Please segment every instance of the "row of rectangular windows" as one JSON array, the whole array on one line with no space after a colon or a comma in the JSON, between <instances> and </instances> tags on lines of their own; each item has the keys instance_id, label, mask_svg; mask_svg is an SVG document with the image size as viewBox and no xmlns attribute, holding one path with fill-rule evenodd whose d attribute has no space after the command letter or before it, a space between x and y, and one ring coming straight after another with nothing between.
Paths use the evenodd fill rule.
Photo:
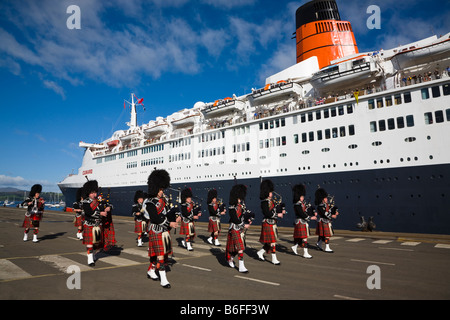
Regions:
<instances>
[{"instance_id":1,"label":"row of rectangular windows","mask_svg":"<svg viewBox=\"0 0 450 320\"><path fill-rule=\"evenodd\" d=\"M267 130L276 128L283 127L286 125L285 118L280 118L282 119L276 119L264 122L259 123L259 130Z\"/></svg>"},{"instance_id":2,"label":"row of rectangular windows","mask_svg":"<svg viewBox=\"0 0 450 320\"><path fill-rule=\"evenodd\" d=\"M301 142L304 143L309 141L310 142L314 141L316 136L318 141L319 140L323 140L323 138L328 139L341 137L345 137L346 135L346 129L345 125L340 127L336 127L329 129L325 129L323 134L322 130L318 130L317 132L311 131L307 133L306 132L301 134ZM351 136L355 135L355 129L354 125L349 125L348 128L348 135ZM299 143L299 136L298 134L294 134L294 143L297 144Z\"/></svg>"},{"instance_id":3,"label":"row of rectangular windows","mask_svg":"<svg viewBox=\"0 0 450 320\"><path fill-rule=\"evenodd\" d=\"M405 127L405 118L401 116L402 117L397 117L396 119L392 118L387 119L387 121L385 120L374 121L370 122L370 132L385 131L386 129L391 130L397 129L401 129ZM406 116L406 126L409 127L413 127L414 125L414 117L413 115L410 115ZM387 122L387 127L386 125Z\"/></svg>"},{"instance_id":4,"label":"row of rectangular windows","mask_svg":"<svg viewBox=\"0 0 450 320\"><path fill-rule=\"evenodd\" d=\"M272 147L277 146L285 146L287 142L286 140L286 136L281 136L283 137L279 137L262 140L259 141L259 147L260 149Z\"/></svg>"},{"instance_id":5,"label":"row of rectangular windows","mask_svg":"<svg viewBox=\"0 0 450 320\"><path fill-rule=\"evenodd\" d=\"M164 162L164 157L158 157L156 158L141 160L141 167L143 166L147 166L159 164L163 164Z\"/></svg>"},{"instance_id":6,"label":"row of rectangular windows","mask_svg":"<svg viewBox=\"0 0 450 320\"><path fill-rule=\"evenodd\" d=\"M343 106L343 105L337 107L333 107L320 110L313 112L304 113L299 116L300 118L300 122L303 123L307 121L314 121L314 113L315 115L315 120L320 120L322 117L322 111L323 113L323 118L325 119L327 118L345 115L345 111L346 109L348 115L353 113L353 104L348 104L347 106ZM294 124L298 123L298 118L294 116Z\"/></svg>"},{"instance_id":7,"label":"row of rectangular windows","mask_svg":"<svg viewBox=\"0 0 450 320\"><path fill-rule=\"evenodd\" d=\"M431 86L431 93L433 98L441 97L440 86L433 86L432 88ZM430 98L430 94L429 90L430 88L424 88L422 89L421 90L421 95L423 100L426 100ZM444 96L450 95L450 84L447 83L447 84L442 85L442 91Z\"/></svg>"},{"instance_id":8,"label":"row of rectangular windows","mask_svg":"<svg viewBox=\"0 0 450 320\"><path fill-rule=\"evenodd\" d=\"M201 158L210 156L214 156L218 155L225 154L225 148L224 146L222 147L212 148L198 151L198 158Z\"/></svg>"},{"instance_id":9,"label":"row of rectangular windows","mask_svg":"<svg viewBox=\"0 0 450 320\"><path fill-rule=\"evenodd\" d=\"M396 105L402 104L402 94L396 94L393 96L389 96L381 97L374 99L369 99L368 102L368 106L369 110L372 110L376 108L383 108L384 106L388 107L393 105L393 103ZM403 99L404 103L411 103L412 101L411 94L410 92L407 92L403 93Z\"/></svg>"},{"instance_id":10,"label":"row of rectangular windows","mask_svg":"<svg viewBox=\"0 0 450 320\"><path fill-rule=\"evenodd\" d=\"M438 110L434 112L434 120L433 118L433 114L432 112L428 112L424 114L425 120L425 124L433 124L434 122L439 123L440 123L444 122L444 114L443 110ZM450 121L450 109L446 109L445 112L447 121Z\"/></svg>"}]
</instances>

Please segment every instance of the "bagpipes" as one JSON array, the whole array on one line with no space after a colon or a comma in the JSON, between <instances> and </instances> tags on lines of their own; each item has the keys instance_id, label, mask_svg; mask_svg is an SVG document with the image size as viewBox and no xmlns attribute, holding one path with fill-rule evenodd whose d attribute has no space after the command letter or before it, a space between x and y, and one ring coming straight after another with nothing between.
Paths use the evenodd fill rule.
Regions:
<instances>
[{"instance_id":1,"label":"bagpipes","mask_svg":"<svg viewBox=\"0 0 450 320\"><path fill-rule=\"evenodd\" d=\"M180 208L179 208L177 203L174 202L170 193L168 197L166 194L162 194L166 204L166 208L168 209L167 216L170 222L175 222L177 218L177 217L181 215ZM179 192L179 196L177 197L177 201L179 204L180 198L180 191L176 189L168 188L171 190Z\"/></svg>"},{"instance_id":2,"label":"bagpipes","mask_svg":"<svg viewBox=\"0 0 450 320\"><path fill-rule=\"evenodd\" d=\"M331 215L336 215L338 212L338 208L335 204L335 199L334 201L335 196L334 195L330 195L328 198L328 202L330 209Z\"/></svg>"},{"instance_id":3,"label":"bagpipes","mask_svg":"<svg viewBox=\"0 0 450 320\"><path fill-rule=\"evenodd\" d=\"M109 206L110 210L107 213L107 217L102 217L103 223L106 225L112 223L112 211L113 207L110 203L110 189L108 189L108 193L106 199L103 197L103 193L99 193L101 194L97 197L98 204L98 208L100 212L104 212Z\"/></svg>"},{"instance_id":4,"label":"bagpipes","mask_svg":"<svg viewBox=\"0 0 450 320\"><path fill-rule=\"evenodd\" d=\"M30 210L31 216L31 218L33 222L37 222L41 221L43 217L44 207L45 200L41 197L38 199L33 199L32 202L36 201L36 205L32 207L31 212Z\"/></svg>"},{"instance_id":5,"label":"bagpipes","mask_svg":"<svg viewBox=\"0 0 450 320\"><path fill-rule=\"evenodd\" d=\"M245 205L245 203L242 203L242 208L244 216L244 224L251 224L252 221L255 220L255 213L254 213L248 209L247 208Z\"/></svg>"},{"instance_id":6,"label":"bagpipes","mask_svg":"<svg viewBox=\"0 0 450 320\"><path fill-rule=\"evenodd\" d=\"M285 203L283 203L282 198L282 196L277 193L274 190L272 199L275 205L277 214L282 213L283 213L283 215L287 214ZM284 210L284 214L283 212Z\"/></svg>"},{"instance_id":7,"label":"bagpipes","mask_svg":"<svg viewBox=\"0 0 450 320\"><path fill-rule=\"evenodd\" d=\"M220 198L218 198L217 201L217 203L219 210L218 212L223 212L226 208L226 207L222 199Z\"/></svg>"},{"instance_id":8,"label":"bagpipes","mask_svg":"<svg viewBox=\"0 0 450 320\"><path fill-rule=\"evenodd\" d=\"M305 208L304 212L310 217L316 216L315 215L315 208L316 207L312 206L310 198L309 197L308 201L303 200L305 201L301 202L303 203Z\"/></svg>"}]
</instances>

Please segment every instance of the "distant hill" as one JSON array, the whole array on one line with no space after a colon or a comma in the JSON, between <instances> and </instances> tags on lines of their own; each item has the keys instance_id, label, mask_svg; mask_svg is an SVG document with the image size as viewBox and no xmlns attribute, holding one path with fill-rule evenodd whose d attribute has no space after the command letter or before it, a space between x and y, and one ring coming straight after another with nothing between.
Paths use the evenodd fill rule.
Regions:
<instances>
[{"instance_id":1,"label":"distant hill","mask_svg":"<svg viewBox=\"0 0 450 320\"><path fill-rule=\"evenodd\" d=\"M21 193L25 192L29 192L30 191L21 190L16 188L8 187L0 187L0 193L17 193L21 192Z\"/></svg>"}]
</instances>

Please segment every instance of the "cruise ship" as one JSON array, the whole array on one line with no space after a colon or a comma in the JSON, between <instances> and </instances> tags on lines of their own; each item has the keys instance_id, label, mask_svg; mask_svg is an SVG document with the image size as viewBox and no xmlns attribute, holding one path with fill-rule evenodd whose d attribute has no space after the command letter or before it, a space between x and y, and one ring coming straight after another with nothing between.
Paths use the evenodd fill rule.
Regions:
<instances>
[{"instance_id":1,"label":"cruise ship","mask_svg":"<svg viewBox=\"0 0 450 320\"><path fill-rule=\"evenodd\" d=\"M261 223L259 189L262 179L272 179L280 201L286 204L287 215L278 221L280 226L293 226L292 186L301 183L306 186L308 199L313 203L315 190L320 186L333 196L340 213L333 225L335 229L356 230L363 216L366 221L372 216L377 231L446 234L450 234L450 151L447 140L450 135L450 35L434 36L391 49L359 53L350 22L341 20L336 2L332 0L313 0L299 7L296 13L297 64L267 78L266 83L242 96L221 97L212 102L198 102L191 108L138 125L136 108L142 101L131 95L131 118L127 128L117 131L107 140L97 143L80 142L80 147L85 149L83 160L77 174L70 175L58 184L68 203L75 201L76 190L88 180L97 180L114 207L114 215L130 215L135 190L147 190L147 178L154 169L166 169L171 177L171 188L166 191L177 202L177 191L190 186L198 203L206 210L207 190L215 188L223 202L227 204L231 187L238 182L248 186L247 207L255 213L254 225ZM205 210L199 221L207 221L208 215Z\"/></svg>"}]
</instances>

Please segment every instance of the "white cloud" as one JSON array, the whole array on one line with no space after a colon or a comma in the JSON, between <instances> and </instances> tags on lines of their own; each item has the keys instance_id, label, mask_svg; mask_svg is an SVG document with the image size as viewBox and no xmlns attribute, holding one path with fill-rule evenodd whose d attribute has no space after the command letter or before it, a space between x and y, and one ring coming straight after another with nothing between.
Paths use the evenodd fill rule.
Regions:
<instances>
[{"instance_id":1,"label":"white cloud","mask_svg":"<svg viewBox=\"0 0 450 320\"><path fill-rule=\"evenodd\" d=\"M57 191L58 187L57 187L56 183L45 180L29 180L19 176L15 177L3 175L0 175L0 187L12 187L21 189L26 190L31 190L31 187L35 184L42 184L44 192L53 192Z\"/></svg>"}]
</instances>

